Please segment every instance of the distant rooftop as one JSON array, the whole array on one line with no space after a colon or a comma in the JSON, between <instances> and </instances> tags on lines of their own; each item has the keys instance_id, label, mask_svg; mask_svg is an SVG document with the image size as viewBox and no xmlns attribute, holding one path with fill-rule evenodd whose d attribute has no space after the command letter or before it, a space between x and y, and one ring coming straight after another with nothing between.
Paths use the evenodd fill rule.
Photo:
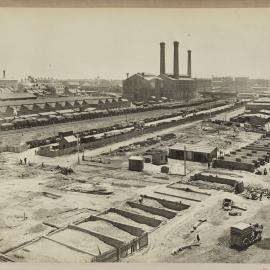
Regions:
<instances>
[{"instance_id":1,"label":"distant rooftop","mask_svg":"<svg viewBox=\"0 0 270 270\"><path fill-rule=\"evenodd\" d=\"M34 99L38 98L34 95L29 93L1 93L0 96L0 100L3 101L12 100L29 99Z\"/></svg>"}]
</instances>

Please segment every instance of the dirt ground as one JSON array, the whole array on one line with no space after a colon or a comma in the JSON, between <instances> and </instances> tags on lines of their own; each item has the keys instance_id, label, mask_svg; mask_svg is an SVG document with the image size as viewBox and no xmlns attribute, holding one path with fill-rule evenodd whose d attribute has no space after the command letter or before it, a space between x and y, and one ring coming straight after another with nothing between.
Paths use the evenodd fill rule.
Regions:
<instances>
[{"instance_id":1,"label":"dirt ground","mask_svg":"<svg viewBox=\"0 0 270 270\"><path fill-rule=\"evenodd\" d=\"M140 194L146 194L174 201L180 199L155 193L166 192L172 195L189 197L190 195L183 192L165 187L179 181L187 184L190 175L198 171L207 170L207 164L187 162L187 176L184 176L184 162L169 159L168 164L170 171L168 175L160 172L161 166L145 163L145 169L141 173L129 171L127 160L130 155L142 153L152 147L160 147L167 148L176 143L215 145L225 152L239 148L257 139L259 134L240 131L236 134L230 129L221 130L219 134L208 131L203 131L199 121L131 139L127 141L106 146L99 149L85 151L86 161L76 164L77 154L62 156L57 159L35 156L33 148L21 154L11 153L0 153L0 210L1 214L0 225L0 252L4 252L10 248L54 230L59 227L112 207L121 207L128 208L125 203L128 200L137 200ZM122 260L127 262L269 262L270 234L269 220L270 200L256 201L250 201L238 195L222 191L212 190L202 190L212 196L194 195L190 196L202 202L190 202L190 207L149 234L149 246L141 251ZM229 247L229 232L230 226L242 220L249 222L255 221L264 224L265 229L262 241L252 246L248 250L240 252L234 250ZM135 150L117 155L113 153L104 155L124 145L128 145L140 140L171 132L175 133L177 138L170 141L163 141L151 147L140 147ZM257 175L245 172L211 169L211 172L230 175L243 180L246 184L263 186L270 189L270 181L268 176ZM239 205L247 207L247 211L242 211L242 216L230 216L220 208L223 198L231 198ZM194 241L198 232L201 237L201 245L172 256L171 251L180 246ZM79 186L83 191L98 187L113 192L110 194L96 194L73 191L69 187ZM73 168L74 173L67 175L60 174L53 166L59 165ZM190 233L192 226L201 218L208 219L194 233ZM18 159L26 157L31 161L32 165L18 165ZM110 160L110 163L91 162L91 157L100 157L105 160ZM41 168L41 161L45 164L45 168ZM55 194L54 198L45 194Z\"/></svg>"},{"instance_id":2,"label":"dirt ground","mask_svg":"<svg viewBox=\"0 0 270 270\"><path fill-rule=\"evenodd\" d=\"M246 250L241 252L230 248L229 239L230 226L242 221L251 222L255 221L264 224L266 228L269 221L269 215L266 214L269 209L270 205L269 201L248 201L236 195L223 192L217 192L203 202L190 209L183 215L175 218L162 227L152 233L149 240L150 246L146 249L131 257L124 259L124 261L133 262L198 262L205 262L209 263L213 262L250 263L269 263L270 245L265 244L269 238L269 228L264 231L262 242L259 242ZM242 216L229 216L228 213L221 209L222 198L233 198L233 200L239 204L248 208L247 212L242 212ZM186 244L194 242L198 233L202 242L200 246L185 250L176 255L171 255L172 251ZM201 218L205 218L208 220L200 226L194 233L189 232L191 228Z\"/></svg>"}]
</instances>

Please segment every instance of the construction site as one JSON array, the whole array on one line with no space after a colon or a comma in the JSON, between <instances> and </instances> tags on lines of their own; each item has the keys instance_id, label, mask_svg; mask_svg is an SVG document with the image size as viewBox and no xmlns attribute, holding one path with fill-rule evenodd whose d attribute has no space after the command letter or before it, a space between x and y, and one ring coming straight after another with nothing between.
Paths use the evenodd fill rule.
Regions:
<instances>
[{"instance_id":1,"label":"construction site","mask_svg":"<svg viewBox=\"0 0 270 270\"><path fill-rule=\"evenodd\" d=\"M267 262L270 247L268 211L270 207L269 158L270 153L267 133L255 132L231 123L229 119L244 112L243 105L234 108L226 107L226 111L208 112L203 118L189 118L183 122L183 117L168 123L167 119L157 120L161 123L149 132L142 132L149 128L144 125L136 129L136 136L132 133L120 139L108 141L108 137L102 139L100 144L86 148L77 150L55 157L38 155L39 147L30 148L21 153L1 152L1 196L0 203L2 216L0 226L0 257L3 262L185 262ZM261 241L249 242L248 247L240 251L230 246L230 228L239 223L249 224L255 222L264 225ZM228 206L224 207L224 201L229 202Z\"/></svg>"},{"instance_id":2,"label":"construction site","mask_svg":"<svg viewBox=\"0 0 270 270\"><path fill-rule=\"evenodd\" d=\"M87 263L87 267L109 263L213 263L261 264L259 270L269 270L264 264L270 264L270 102L269 58L269 38L265 39L270 27L260 22L269 20L269 14L260 17L261 8L255 13L229 8L223 14L219 9L179 8L131 8L82 8L73 2L72 8L51 8L20 9L7 15L0 10L0 26L4 34L0 52L2 75L0 83L0 265L4 268L8 265L20 266L20 263ZM148 6L162 7L157 0ZM94 4L98 7L106 7L102 4Z\"/></svg>"}]
</instances>

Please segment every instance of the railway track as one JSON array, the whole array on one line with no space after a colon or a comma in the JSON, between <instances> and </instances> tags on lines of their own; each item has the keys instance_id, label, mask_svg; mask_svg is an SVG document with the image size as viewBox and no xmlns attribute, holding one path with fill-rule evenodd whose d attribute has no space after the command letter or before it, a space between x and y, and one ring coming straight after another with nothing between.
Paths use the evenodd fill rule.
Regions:
<instances>
[{"instance_id":1,"label":"railway track","mask_svg":"<svg viewBox=\"0 0 270 270\"><path fill-rule=\"evenodd\" d=\"M16 135L16 136L20 135L25 137L27 135L29 136L34 135L38 132L43 133L41 132L46 131L46 136L44 133L44 138L56 135L60 131L64 131L72 129L75 132L79 132L88 129L92 128L93 129L107 126L116 123L130 121L134 121L143 120L153 115L157 116L162 115L166 112L167 113L179 112L179 110L191 109L195 109L202 105L207 106L216 103L214 102L210 102L199 105L191 106L179 108L167 109L159 109L150 111L125 114L118 115L92 119L80 120L71 121L63 123L52 124L27 128L16 129L4 131L0 131L0 138L4 139L8 138L12 135Z\"/></svg>"}]
</instances>

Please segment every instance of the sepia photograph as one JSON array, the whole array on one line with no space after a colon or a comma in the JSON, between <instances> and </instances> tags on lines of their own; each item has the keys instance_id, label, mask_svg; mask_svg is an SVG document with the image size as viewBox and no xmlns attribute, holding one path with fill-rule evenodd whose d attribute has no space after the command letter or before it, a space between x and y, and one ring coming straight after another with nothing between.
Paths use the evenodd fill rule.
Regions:
<instances>
[{"instance_id":1,"label":"sepia photograph","mask_svg":"<svg viewBox=\"0 0 270 270\"><path fill-rule=\"evenodd\" d=\"M0 7L0 267L15 263L146 263L195 263L266 264L270 262L270 8L181 8L31 7Z\"/></svg>"}]
</instances>

